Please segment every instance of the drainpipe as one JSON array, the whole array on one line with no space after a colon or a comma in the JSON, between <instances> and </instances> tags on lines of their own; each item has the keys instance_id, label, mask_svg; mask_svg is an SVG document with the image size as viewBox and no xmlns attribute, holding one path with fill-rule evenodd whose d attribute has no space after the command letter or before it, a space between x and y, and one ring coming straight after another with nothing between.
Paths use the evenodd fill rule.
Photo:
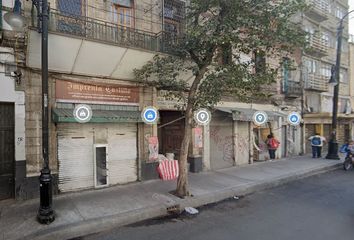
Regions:
<instances>
[{"instance_id":1,"label":"drainpipe","mask_svg":"<svg viewBox=\"0 0 354 240\"><path fill-rule=\"evenodd\" d=\"M305 136L305 129L304 110L304 102L305 88L304 90L305 85L305 81L303 74L304 74L303 57L303 47L300 52L300 66L299 64L300 72L300 78L301 98L301 119L302 119L300 123L300 139L300 155L304 155L306 150L305 143L306 145ZM303 12L301 12L301 25L303 26L304 21L302 20L304 19Z\"/></svg>"},{"instance_id":2,"label":"drainpipe","mask_svg":"<svg viewBox=\"0 0 354 240\"><path fill-rule=\"evenodd\" d=\"M2 0L0 0L0 42L2 41L3 37L3 24L2 9Z\"/></svg>"},{"instance_id":3,"label":"drainpipe","mask_svg":"<svg viewBox=\"0 0 354 240\"><path fill-rule=\"evenodd\" d=\"M300 155L304 155L305 153L305 129L304 112L304 96L305 92L304 87L304 80L303 76L304 72L303 73L302 55L302 51L301 51L300 69L300 79L301 97L301 117L302 121L300 124L300 146Z\"/></svg>"}]
</instances>

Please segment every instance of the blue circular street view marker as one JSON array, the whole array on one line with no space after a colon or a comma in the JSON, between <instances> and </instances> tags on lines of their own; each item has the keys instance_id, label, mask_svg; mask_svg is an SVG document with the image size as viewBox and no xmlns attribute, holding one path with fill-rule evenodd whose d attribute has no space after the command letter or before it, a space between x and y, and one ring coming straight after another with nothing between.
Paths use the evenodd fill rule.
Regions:
<instances>
[{"instance_id":1,"label":"blue circular street view marker","mask_svg":"<svg viewBox=\"0 0 354 240\"><path fill-rule=\"evenodd\" d=\"M157 122L158 118L158 113L157 109L151 106L145 107L142 113L142 118L145 123L149 124L153 124Z\"/></svg>"},{"instance_id":2,"label":"blue circular street view marker","mask_svg":"<svg viewBox=\"0 0 354 240\"><path fill-rule=\"evenodd\" d=\"M266 123L268 119L268 117L266 113L262 111L258 111L254 113L253 118L253 122L257 125L262 125Z\"/></svg>"},{"instance_id":3,"label":"blue circular street view marker","mask_svg":"<svg viewBox=\"0 0 354 240\"><path fill-rule=\"evenodd\" d=\"M299 125L301 121L301 117L299 113L295 112L293 112L289 114L287 119L290 124L295 126Z\"/></svg>"}]
</instances>

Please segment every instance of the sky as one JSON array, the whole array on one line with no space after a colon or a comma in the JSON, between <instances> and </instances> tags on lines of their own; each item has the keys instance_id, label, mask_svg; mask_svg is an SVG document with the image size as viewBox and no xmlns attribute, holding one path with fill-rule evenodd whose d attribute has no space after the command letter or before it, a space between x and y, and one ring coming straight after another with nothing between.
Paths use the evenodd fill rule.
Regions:
<instances>
[{"instance_id":1,"label":"sky","mask_svg":"<svg viewBox=\"0 0 354 240\"><path fill-rule=\"evenodd\" d=\"M349 16L349 33L354 35L354 13L351 13ZM352 10L354 10L354 0L348 0L349 5L349 9Z\"/></svg>"}]
</instances>

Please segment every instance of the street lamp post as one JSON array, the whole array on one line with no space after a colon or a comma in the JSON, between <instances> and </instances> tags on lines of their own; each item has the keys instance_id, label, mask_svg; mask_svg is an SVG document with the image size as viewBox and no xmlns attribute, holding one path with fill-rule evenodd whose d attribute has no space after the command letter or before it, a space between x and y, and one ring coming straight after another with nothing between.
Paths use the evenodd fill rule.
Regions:
<instances>
[{"instance_id":1,"label":"street lamp post","mask_svg":"<svg viewBox=\"0 0 354 240\"><path fill-rule=\"evenodd\" d=\"M48 0L31 0L37 9L38 25L38 32L41 33L41 66L42 88L42 149L43 167L39 178L40 184L40 204L37 216L38 221L43 224L48 224L54 221L55 219L54 211L52 209L52 178L49 166L49 143L48 124L49 120L48 113L48 23L49 15ZM23 30L24 23L24 19L21 15L21 0L15 0L14 12L5 14L4 18L8 22L10 26L14 26L14 30Z\"/></svg>"},{"instance_id":2,"label":"street lamp post","mask_svg":"<svg viewBox=\"0 0 354 240\"><path fill-rule=\"evenodd\" d=\"M326 158L329 159L339 160L340 159L338 153L338 144L336 134L337 123L338 101L339 92L340 76L340 69L341 53L342 41L343 23L345 18L352 12L354 12L354 9L343 16L340 20L339 26L337 30L337 49L336 62L331 78L334 77L335 83L333 94L333 99L332 122L332 127L331 138L329 142L328 151Z\"/></svg>"}]
</instances>

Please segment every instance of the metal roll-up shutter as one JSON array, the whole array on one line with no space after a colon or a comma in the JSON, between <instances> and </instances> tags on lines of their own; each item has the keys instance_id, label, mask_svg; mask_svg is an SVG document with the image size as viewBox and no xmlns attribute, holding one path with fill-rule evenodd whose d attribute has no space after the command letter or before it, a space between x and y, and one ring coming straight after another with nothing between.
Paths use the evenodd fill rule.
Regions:
<instances>
[{"instance_id":1,"label":"metal roll-up shutter","mask_svg":"<svg viewBox=\"0 0 354 240\"><path fill-rule=\"evenodd\" d=\"M239 165L248 164L250 159L249 152L249 146L250 148L249 139L249 124L248 122L244 122L238 121L237 124L237 133L235 137L235 142L237 154L236 152L237 159L236 160L237 165Z\"/></svg>"},{"instance_id":2,"label":"metal roll-up shutter","mask_svg":"<svg viewBox=\"0 0 354 240\"><path fill-rule=\"evenodd\" d=\"M93 134L92 130L88 125L72 124L58 124L58 151L59 173L59 191L64 192L88 188L93 188L94 184L93 163Z\"/></svg>"},{"instance_id":3,"label":"metal roll-up shutter","mask_svg":"<svg viewBox=\"0 0 354 240\"><path fill-rule=\"evenodd\" d=\"M108 170L109 180L110 184L121 184L136 181L137 179L137 125L133 123L124 123L113 126L115 128L110 128L108 134Z\"/></svg>"},{"instance_id":4,"label":"metal roll-up shutter","mask_svg":"<svg viewBox=\"0 0 354 240\"><path fill-rule=\"evenodd\" d=\"M215 170L232 167L234 164L234 160L233 137L233 125L231 116L225 113L220 112L216 112L213 116L213 118L210 124L210 147L211 169Z\"/></svg>"}]
</instances>

